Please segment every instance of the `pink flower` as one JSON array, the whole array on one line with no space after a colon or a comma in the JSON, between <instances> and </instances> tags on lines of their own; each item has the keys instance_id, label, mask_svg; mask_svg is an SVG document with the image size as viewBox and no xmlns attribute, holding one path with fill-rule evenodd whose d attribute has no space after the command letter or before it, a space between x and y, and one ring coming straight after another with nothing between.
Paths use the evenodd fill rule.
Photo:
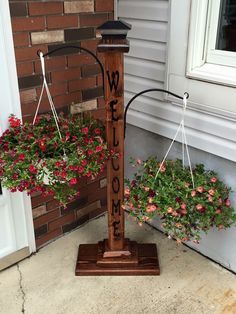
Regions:
<instances>
[{"instance_id":1,"label":"pink flower","mask_svg":"<svg viewBox=\"0 0 236 314\"><path fill-rule=\"evenodd\" d=\"M139 166L140 165L142 164L142 161L139 159L137 159L136 162Z\"/></svg>"},{"instance_id":2,"label":"pink flower","mask_svg":"<svg viewBox=\"0 0 236 314\"><path fill-rule=\"evenodd\" d=\"M151 189L148 187L144 187L145 192L146 191L149 191Z\"/></svg>"},{"instance_id":3,"label":"pink flower","mask_svg":"<svg viewBox=\"0 0 236 314\"><path fill-rule=\"evenodd\" d=\"M217 208L215 212L217 214L221 214L221 212L222 212L220 208Z\"/></svg>"},{"instance_id":4,"label":"pink flower","mask_svg":"<svg viewBox=\"0 0 236 314\"><path fill-rule=\"evenodd\" d=\"M199 186L199 188L198 186L196 190L200 193L203 193L204 189L202 186Z\"/></svg>"},{"instance_id":5,"label":"pink flower","mask_svg":"<svg viewBox=\"0 0 236 314\"><path fill-rule=\"evenodd\" d=\"M230 199L227 198L225 201L225 205L228 207L232 206L231 205L231 203Z\"/></svg>"},{"instance_id":6,"label":"pink flower","mask_svg":"<svg viewBox=\"0 0 236 314\"><path fill-rule=\"evenodd\" d=\"M88 172L86 175L87 177L91 177L92 176L92 172Z\"/></svg>"},{"instance_id":7,"label":"pink flower","mask_svg":"<svg viewBox=\"0 0 236 314\"><path fill-rule=\"evenodd\" d=\"M203 206L201 204L197 204L196 207L197 210L202 210Z\"/></svg>"},{"instance_id":8,"label":"pink flower","mask_svg":"<svg viewBox=\"0 0 236 314\"><path fill-rule=\"evenodd\" d=\"M211 195L208 195L208 202L213 202L213 199Z\"/></svg>"},{"instance_id":9,"label":"pink flower","mask_svg":"<svg viewBox=\"0 0 236 314\"><path fill-rule=\"evenodd\" d=\"M130 189L129 188L125 188L125 193L124 193L126 197L130 196Z\"/></svg>"},{"instance_id":10,"label":"pink flower","mask_svg":"<svg viewBox=\"0 0 236 314\"><path fill-rule=\"evenodd\" d=\"M182 215L186 215L187 214L187 210L186 209L182 209L181 212Z\"/></svg>"},{"instance_id":11,"label":"pink flower","mask_svg":"<svg viewBox=\"0 0 236 314\"><path fill-rule=\"evenodd\" d=\"M212 196L214 196L215 192L214 189L211 189L207 192Z\"/></svg>"},{"instance_id":12,"label":"pink flower","mask_svg":"<svg viewBox=\"0 0 236 314\"><path fill-rule=\"evenodd\" d=\"M171 214L172 214L174 210L173 209L172 207L169 207L167 210L168 213Z\"/></svg>"},{"instance_id":13,"label":"pink flower","mask_svg":"<svg viewBox=\"0 0 236 314\"><path fill-rule=\"evenodd\" d=\"M163 173L166 171L166 168L164 163L160 168L160 172Z\"/></svg>"},{"instance_id":14,"label":"pink flower","mask_svg":"<svg viewBox=\"0 0 236 314\"><path fill-rule=\"evenodd\" d=\"M148 205L146 208L146 212L151 213L149 212L153 212L158 208L154 205Z\"/></svg>"},{"instance_id":15,"label":"pink flower","mask_svg":"<svg viewBox=\"0 0 236 314\"><path fill-rule=\"evenodd\" d=\"M191 195L192 197L196 196L196 191L194 190L191 191Z\"/></svg>"},{"instance_id":16,"label":"pink flower","mask_svg":"<svg viewBox=\"0 0 236 314\"><path fill-rule=\"evenodd\" d=\"M89 127L83 127L82 130L83 135L84 134L88 134L89 129L87 128Z\"/></svg>"},{"instance_id":17,"label":"pink flower","mask_svg":"<svg viewBox=\"0 0 236 314\"><path fill-rule=\"evenodd\" d=\"M182 203L181 205L181 209L185 210L186 208L186 203Z\"/></svg>"},{"instance_id":18,"label":"pink flower","mask_svg":"<svg viewBox=\"0 0 236 314\"><path fill-rule=\"evenodd\" d=\"M217 178L216 177L212 177L211 180L212 183L216 183L217 182Z\"/></svg>"},{"instance_id":19,"label":"pink flower","mask_svg":"<svg viewBox=\"0 0 236 314\"><path fill-rule=\"evenodd\" d=\"M72 178L69 183L71 184L69 185L73 185L77 184L77 178Z\"/></svg>"}]
</instances>

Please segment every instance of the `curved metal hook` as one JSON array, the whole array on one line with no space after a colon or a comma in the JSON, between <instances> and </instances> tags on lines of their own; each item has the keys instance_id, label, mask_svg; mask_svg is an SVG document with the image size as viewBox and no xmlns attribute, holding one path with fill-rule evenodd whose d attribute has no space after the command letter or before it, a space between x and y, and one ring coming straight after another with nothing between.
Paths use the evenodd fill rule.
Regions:
<instances>
[{"instance_id":1,"label":"curved metal hook","mask_svg":"<svg viewBox=\"0 0 236 314\"><path fill-rule=\"evenodd\" d=\"M146 93L154 91L163 92L171 95L179 99L182 99L183 101L183 97L171 92L167 90L154 88L153 89L149 89L142 91L138 93L130 99L130 100L126 106L124 114L124 139L126 134L126 129L127 113L130 106L135 99L140 96ZM187 100L189 98L189 94L186 92L183 94L186 95Z\"/></svg>"},{"instance_id":2,"label":"curved metal hook","mask_svg":"<svg viewBox=\"0 0 236 314\"><path fill-rule=\"evenodd\" d=\"M86 48L81 47L72 45L67 45L69 46L60 47L53 50L47 53L43 54L43 57L49 56L54 53L61 50L69 48L76 49L78 50L87 52L89 54L96 60L100 67L102 73L103 85L103 91L105 95L105 85L104 70L103 66L101 62L98 58L93 52ZM39 50L38 49L37 54L40 58L40 52L42 52L43 51Z\"/></svg>"}]
</instances>

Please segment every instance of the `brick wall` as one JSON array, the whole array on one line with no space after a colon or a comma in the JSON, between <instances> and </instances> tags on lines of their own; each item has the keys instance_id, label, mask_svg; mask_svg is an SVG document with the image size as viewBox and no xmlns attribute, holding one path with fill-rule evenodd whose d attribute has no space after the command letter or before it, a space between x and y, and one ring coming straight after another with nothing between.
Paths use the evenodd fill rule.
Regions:
<instances>
[{"instance_id":1,"label":"brick wall","mask_svg":"<svg viewBox=\"0 0 236 314\"><path fill-rule=\"evenodd\" d=\"M95 54L98 41L96 37L96 27L106 21L113 18L113 0L105 0L35 1L9 0L11 16L19 85L23 120L32 121L41 88L42 79L39 59L36 53L39 49L45 53L68 44L80 46L92 50ZM91 113L95 118L104 119L104 102L102 97L101 74L98 66L91 56L68 49L59 51L51 57L47 58L46 63L47 78L56 108L60 111L76 113L91 109ZM62 234L71 230L102 213L106 210L106 173L104 172L96 181L86 180L80 183L81 194L80 198L68 204L66 209L60 208L57 202L50 197L43 199L40 194L32 197L33 214L37 248ZM45 94L39 112L41 113L49 111L49 105Z\"/></svg>"}]
</instances>

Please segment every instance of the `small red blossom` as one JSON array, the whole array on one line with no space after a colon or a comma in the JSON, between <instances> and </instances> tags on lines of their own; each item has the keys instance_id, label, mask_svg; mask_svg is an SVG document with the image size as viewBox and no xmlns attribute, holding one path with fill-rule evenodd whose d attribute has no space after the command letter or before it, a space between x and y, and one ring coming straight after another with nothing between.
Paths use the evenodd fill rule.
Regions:
<instances>
[{"instance_id":1,"label":"small red blossom","mask_svg":"<svg viewBox=\"0 0 236 314\"><path fill-rule=\"evenodd\" d=\"M14 116L10 116L8 120L10 125L10 127L15 128L20 127L21 124L21 120L17 118Z\"/></svg>"},{"instance_id":2,"label":"small red blossom","mask_svg":"<svg viewBox=\"0 0 236 314\"><path fill-rule=\"evenodd\" d=\"M84 171L84 167L83 166L79 166L78 169L78 173L83 173Z\"/></svg>"},{"instance_id":3,"label":"small red blossom","mask_svg":"<svg viewBox=\"0 0 236 314\"><path fill-rule=\"evenodd\" d=\"M101 152L103 149L103 147L101 146L97 146L96 148L96 152Z\"/></svg>"},{"instance_id":4,"label":"small red blossom","mask_svg":"<svg viewBox=\"0 0 236 314\"><path fill-rule=\"evenodd\" d=\"M37 174L38 171L36 167L32 164L29 166L29 171L33 174Z\"/></svg>"},{"instance_id":5,"label":"small red blossom","mask_svg":"<svg viewBox=\"0 0 236 314\"><path fill-rule=\"evenodd\" d=\"M101 130L97 128L96 128L94 132L95 132L96 135L100 135L101 134Z\"/></svg>"},{"instance_id":6,"label":"small red blossom","mask_svg":"<svg viewBox=\"0 0 236 314\"><path fill-rule=\"evenodd\" d=\"M77 184L77 178L72 178L69 183L71 184L69 185L73 185Z\"/></svg>"},{"instance_id":7,"label":"small red blossom","mask_svg":"<svg viewBox=\"0 0 236 314\"><path fill-rule=\"evenodd\" d=\"M93 150L89 149L88 148L87 153L89 156L93 155Z\"/></svg>"},{"instance_id":8,"label":"small red blossom","mask_svg":"<svg viewBox=\"0 0 236 314\"><path fill-rule=\"evenodd\" d=\"M87 135L89 131L88 127L83 127L82 129L82 133L86 135Z\"/></svg>"},{"instance_id":9,"label":"small red blossom","mask_svg":"<svg viewBox=\"0 0 236 314\"><path fill-rule=\"evenodd\" d=\"M21 153L20 155L19 153L18 160L20 161L24 161L25 159L25 154Z\"/></svg>"},{"instance_id":10,"label":"small red blossom","mask_svg":"<svg viewBox=\"0 0 236 314\"><path fill-rule=\"evenodd\" d=\"M86 166L88 162L87 161L86 159L83 159L81 163L83 165L81 166Z\"/></svg>"}]
</instances>

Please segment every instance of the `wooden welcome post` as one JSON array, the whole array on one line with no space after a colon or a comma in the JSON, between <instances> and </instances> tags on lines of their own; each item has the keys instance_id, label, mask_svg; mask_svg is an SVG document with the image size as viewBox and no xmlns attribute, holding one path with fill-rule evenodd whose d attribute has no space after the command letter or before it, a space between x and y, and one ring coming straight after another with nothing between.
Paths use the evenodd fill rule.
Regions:
<instances>
[{"instance_id":1,"label":"wooden welcome post","mask_svg":"<svg viewBox=\"0 0 236 314\"><path fill-rule=\"evenodd\" d=\"M124 194L124 53L129 51L129 44L126 38L128 31L132 28L129 24L119 21L108 21L98 28L101 31L102 39L98 46L98 51L104 53L105 94L106 112L106 130L108 147L121 154L121 158L110 160L108 164L107 189L108 213L108 238L96 244L80 244L75 273L77 276L87 275L160 275L156 244L139 244L124 237L124 210L122 206Z\"/></svg>"}]
</instances>

